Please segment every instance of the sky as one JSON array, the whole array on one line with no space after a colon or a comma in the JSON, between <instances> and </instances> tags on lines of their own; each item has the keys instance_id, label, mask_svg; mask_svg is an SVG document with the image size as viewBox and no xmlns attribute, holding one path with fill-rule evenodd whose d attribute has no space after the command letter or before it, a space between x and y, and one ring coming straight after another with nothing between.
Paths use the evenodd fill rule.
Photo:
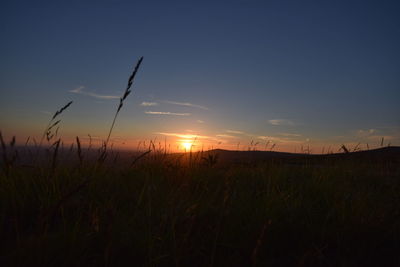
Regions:
<instances>
[{"instance_id":1,"label":"sky","mask_svg":"<svg viewBox=\"0 0 400 267\"><path fill-rule=\"evenodd\" d=\"M66 143L72 142L77 135L86 143L90 137L97 142L106 139L114 114L136 61L143 55L144 60L135 79L132 90L118 116L111 139L115 146L132 149L152 140L156 143L168 143L171 149L199 148L250 149L301 152L307 148L311 153L334 152L344 143L352 149L379 147L384 137L384 145L400 145L400 1L266 1L77 1L1 1L0 16L0 130L7 139L15 136L21 144L29 137L39 140L51 116L69 101L74 103L61 114L58 134Z\"/></svg>"}]
</instances>

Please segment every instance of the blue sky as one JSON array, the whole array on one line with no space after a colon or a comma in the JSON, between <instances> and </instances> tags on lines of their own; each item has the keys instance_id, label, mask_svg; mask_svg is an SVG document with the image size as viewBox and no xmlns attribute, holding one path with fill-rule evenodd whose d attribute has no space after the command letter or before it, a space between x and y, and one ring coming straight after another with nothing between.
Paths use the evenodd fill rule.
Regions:
<instances>
[{"instance_id":1,"label":"blue sky","mask_svg":"<svg viewBox=\"0 0 400 267\"><path fill-rule=\"evenodd\" d=\"M137 59L144 55L143 64L135 80L133 90L121 112L113 136L114 143L129 146L143 140L156 138L178 144L185 140L190 141L197 135L197 142L209 147L237 148L246 149L251 141L276 143L276 150L289 151L299 150L301 146L311 146L316 153L323 147L362 143L377 147L382 137L393 145L400 145L400 49L400 4L396 1L34 1L3 1L0 13L1 28L0 97L0 130L7 136L15 135L21 139L31 136L39 136L53 112L70 100L75 102L63 116L60 132L64 140L72 140L76 136L96 136L99 140L105 138L118 102Z\"/></svg>"}]
</instances>

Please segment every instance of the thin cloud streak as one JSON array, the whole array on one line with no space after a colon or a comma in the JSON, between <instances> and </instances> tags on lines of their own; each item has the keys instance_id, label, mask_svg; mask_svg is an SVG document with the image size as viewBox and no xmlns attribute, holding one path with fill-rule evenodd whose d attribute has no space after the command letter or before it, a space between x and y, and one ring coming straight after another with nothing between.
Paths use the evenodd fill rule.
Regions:
<instances>
[{"instance_id":1,"label":"thin cloud streak","mask_svg":"<svg viewBox=\"0 0 400 267\"><path fill-rule=\"evenodd\" d=\"M217 135L216 136L216 137L223 138L238 138L235 136L223 134L219 134Z\"/></svg>"},{"instance_id":2,"label":"thin cloud streak","mask_svg":"<svg viewBox=\"0 0 400 267\"><path fill-rule=\"evenodd\" d=\"M244 134L244 132L235 130L226 130L227 133L236 134Z\"/></svg>"},{"instance_id":3,"label":"thin cloud streak","mask_svg":"<svg viewBox=\"0 0 400 267\"><path fill-rule=\"evenodd\" d=\"M157 134L167 136L177 137L185 139L206 139L210 138L209 136L205 136L192 134L187 134L175 133L159 132L154 133Z\"/></svg>"},{"instance_id":4,"label":"thin cloud streak","mask_svg":"<svg viewBox=\"0 0 400 267\"><path fill-rule=\"evenodd\" d=\"M144 106L156 106L159 104L155 102L143 102L139 105Z\"/></svg>"},{"instance_id":5,"label":"thin cloud streak","mask_svg":"<svg viewBox=\"0 0 400 267\"><path fill-rule=\"evenodd\" d=\"M384 142L389 142L389 143L394 140L400 140L400 134L396 132L385 131L379 130L375 128L370 128L372 129L360 129L356 131L354 135L357 139L359 141L361 140L365 142L374 142L380 144L382 140L382 137Z\"/></svg>"},{"instance_id":6,"label":"thin cloud streak","mask_svg":"<svg viewBox=\"0 0 400 267\"><path fill-rule=\"evenodd\" d=\"M166 112L150 111L146 111L143 113L153 115L165 115L182 116L189 116L192 114L190 113L182 113Z\"/></svg>"},{"instance_id":7,"label":"thin cloud streak","mask_svg":"<svg viewBox=\"0 0 400 267\"><path fill-rule=\"evenodd\" d=\"M91 92L84 91L82 90L86 87L85 86L81 86L74 89L67 91L71 93L85 95L100 99L117 99L121 98L119 96L111 95L102 95Z\"/></svg>"},{"instance_id":8,"label":"thin cloud streak","mask_svg":"<svg viewBox=\"0 0 400 267\"><path fill-rule=\"evenodd\" d=\"M280 135L288 137L300 137L301 135L300 134L288 133L280 133Z\"/></svg>"},{"instance_id":9,"label":"thin cloud streak","mask_svg":"<svg viewBox=\"0 0 400 267\"><path fill-rule=\"evenodd\" d=\"M291 121L286 119L274 119L267 121L272 125L279 126L283 125L288 126L293 126L294 124L295 123Z\"/></svg>"},{"instance_id":10,"label":"thin cloud streak","mask_svg":"<svg viewBox=\"0 0 400 267\"><path fill-rule=\"evenodd\" d=\"M208 110L208 108L204 106L190 103L188 102L179 102L166 100L162 102L166 103L176 105L192 107L199 108L204 110Z\"/></svg>"},{"instance_id":11,"label":"thin cloud streak","mask_svg":"<svg viewBox=\"0 0 400 267\"><path fill-rule=\"evenodd\" d=\"M226 143L226 140L219 138L210 136L191 134L174 133L162 132L157 132L153 134L156 134L179 138L181 138L176 141L186 141L190 140L192 141L197 140L201 140L201 142L217 142Z\"/></svg>"},{"instance_id":12,"label":"thin cloud streak","mask_svg":"<svg viewBox=\"0 0 400 267\"><path fill-rule=\"evenodd\" d=\"M266 141L268 141L281 143L294 144L299 144L303 142L299 140L294 140L290 138L282 138L270 136L257 136L257 138Z\"/></svg>"},{"instance_id":13,"label":"thin cloud streak","mask_svg":"<svg viewBox=\"0 0 400 267\"><path fill-rule=\"evenodd\" d=\"M377 130L375 129L369 129L365 130L361 129L357 131L357 136L362 137L367 137L373 135L377 133Z\"/></svg>"}]
</instances>

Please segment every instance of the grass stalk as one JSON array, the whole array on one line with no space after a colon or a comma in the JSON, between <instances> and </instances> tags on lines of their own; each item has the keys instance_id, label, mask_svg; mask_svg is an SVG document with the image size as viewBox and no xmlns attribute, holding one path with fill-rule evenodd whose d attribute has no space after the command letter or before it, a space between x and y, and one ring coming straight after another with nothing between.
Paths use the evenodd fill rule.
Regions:
<instances>
[{"instance_id":1,"label":"grass stalk","mask_svg":"<svg viewBox=\"0 0 400 267\"><path fill-rule=\"evenodd\" d=\"M131 92L131 90L130 89L133 83L133 81L138 70L140 66L143 59L143 57L141 57L138 61L128 81L127 87L123 95L120 99L120 101L116 112L113 119L107 138L104 145L105 151L107 148L107 146L113 130L116 120L117 117L120 111L123 106L123 103L124 101Z\"/></svg>"},{"instance_id":2,"label":"grass stalk","mask_svg":"<svg viewBox=\"0 0 400 267\"><path fill-rule=\"evenodd\" d=\"M50 120L47 125L42 135L39 145L40 148L46 136L48 141L54 136L51 133L52 128L60 123L60 120L59 120L55 122L53 121L68 108L73 102L74 101L70 101L64 106L60 109L56 111L56 112ZM57 132L58 134L58 129Z\"/></svg>"}]
</instances>

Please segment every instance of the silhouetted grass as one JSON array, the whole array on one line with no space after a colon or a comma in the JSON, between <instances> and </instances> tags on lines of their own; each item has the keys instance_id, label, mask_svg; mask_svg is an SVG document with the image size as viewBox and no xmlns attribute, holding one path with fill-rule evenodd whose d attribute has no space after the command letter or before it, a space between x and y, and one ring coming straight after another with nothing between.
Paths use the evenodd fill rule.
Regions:
<instances>
[{"instance_id":1,"label":"silhouetted grass","mask_svg":"<svg viewBox=\"0 0 400 267\"><path fill-rule=\"evenodd\" d=\"M105 143L104 147L107 148L108 143L113 129L115 124L116 119L120 111L123 106L124 101L131 92L131 90L130 89L132 85L137 72L143 60L143 57L141 57L138 61L130 77L129 76L127 87L123 95L120 99L120 101L112 123L106 140Z\"/></svg>"},{"instance_id":2,"label":"silhouetted grass","mask_svg":"<svg viewBox=\"0 0 400 267\"><path fill-rule=\"evenodd\" d=\"M301 266L396 266L399 262L400 215L399 198L400 186L398 161L360 160L352 158L326 158L314 161L304 158L297 162L273 159L251 164L215 164L216 156L196 154L169 155L162 152L145 152L142 157L138 154L132 158L135 163L131 167L131 155L116 161L110 158L101 165L96 164L95 156L84 158L79 144L74 154L67 154L67 150L58 152L58 164L54 164L55 150L47 163L30 168L14 165L7 174L2 172L0 179L0 222L1 236L0 263L4 266L124 266L128 263L138 266ZM74 159L67 162L66 154Z\"/></svg>"},{"instance_id":3,"label":"silhouetted grass","mask_svg":"<svg viewBox=\"0 0 400 267\"><path fill-rule=\"evenodd\" d=\"M53 133L53 128L58 125L61 121L62 120L59 120L55 121L55 119L63 113L73 102L74 101L71 101L61 108L62 109L57 110L48 123L41 138L39 145L39 148L43 143L44 139L46 136L46 140L49 141L55 136L57 136L58 130L58 128L57 128L55 133Z\"/></svg>"}]
</instances>

